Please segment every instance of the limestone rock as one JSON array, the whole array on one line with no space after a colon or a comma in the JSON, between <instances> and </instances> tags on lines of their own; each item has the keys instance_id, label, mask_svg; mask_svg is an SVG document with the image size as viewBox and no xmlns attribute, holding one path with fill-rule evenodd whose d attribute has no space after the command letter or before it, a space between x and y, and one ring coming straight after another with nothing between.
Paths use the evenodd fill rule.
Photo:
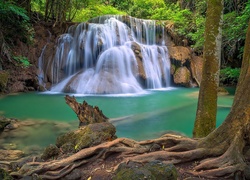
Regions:
<instances>
[{"instance_id":1,"label":"limestone rock","mask_svg":"<svg viewBox=\"0 0 250 180\"><path fill-rule=\"evenodd\" d=\"M168 47L170 59L171 59L178 62L174 62L179 64L179 66L183 66L186 62L191 60L192 58L192 53L190 49L191 48L189 48L182 46L170 46Z\"/></svg>"},{"instance_id":2,"label":"limestone rock","mask_svg":"<svg viewBox=\"0 0 250 180\"><path fill-rule=\"evenodd\" d=\"M185 67L181 67L177 68L174 74L174 82L177 84L183 85L188 87L190 84L191 79L191 75L190 71L186 68L188 67L183 66Z\"/></svg>"}]
</instances>

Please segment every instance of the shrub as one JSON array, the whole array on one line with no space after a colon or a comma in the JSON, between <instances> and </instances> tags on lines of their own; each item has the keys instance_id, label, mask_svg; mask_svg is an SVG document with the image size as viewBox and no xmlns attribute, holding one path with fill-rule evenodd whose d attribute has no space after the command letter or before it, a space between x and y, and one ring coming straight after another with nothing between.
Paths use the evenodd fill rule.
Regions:
<instances>
[{"instance_id":1,"label":"shrub","mask_svg":"<svg viewBox=\"0 0 250 180\"><path fill-rule=\"evenodd\" d=\"M233 85L237 84L240 73L240 68L233 68L227 67L223 69L221 69L220 74L220 82L223 84Z\"/></svg>"}]
</instances>

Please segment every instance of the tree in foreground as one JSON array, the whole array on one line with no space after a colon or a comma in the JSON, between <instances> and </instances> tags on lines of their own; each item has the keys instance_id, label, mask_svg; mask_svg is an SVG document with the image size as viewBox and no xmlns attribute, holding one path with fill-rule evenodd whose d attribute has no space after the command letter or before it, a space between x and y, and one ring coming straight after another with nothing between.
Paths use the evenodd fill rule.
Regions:
<instances>
[{"instance_id":1,"label":"tree in foreground","mask_svg":"<svg viewBox=\"0 0 250 180\"><path fill-rule=\"evenodd\" d=\"M217 97L219 82L219 77L221 53L221 45L222 41L221 38L222 34L221 33L221 29L223 17L223 0L208 0L207 3L208 4L206 17L205 32L205 40L203 56L204 61L203 64L203 68L202 77L199 94L197 111L196 114L196 118L193 133L193 137L204 137L210 133L211 131L215 129L216 125L217 101Z\"/></svg>"}]
</instances>

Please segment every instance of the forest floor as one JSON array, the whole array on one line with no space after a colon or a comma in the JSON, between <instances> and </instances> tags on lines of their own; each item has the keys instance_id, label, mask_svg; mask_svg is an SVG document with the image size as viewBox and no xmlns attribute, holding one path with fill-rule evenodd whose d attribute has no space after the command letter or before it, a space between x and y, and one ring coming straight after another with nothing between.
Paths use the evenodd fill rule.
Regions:
<instances>
[{"instance_id":1,"label":"forest floor","mask_svg":"<svg viewBox=\"0 0 250 180\"><path fill-rule=\"evenodd\" d=\"M114 176L114 171L113 171L122 160L124 158L121 158L116 155L112 155L104 161L97 161L88 165L86 165L88 166L83 168L75 169L72 174L76 173L77 174L83 172L84 172L84 176L82 173L81 180L85 180L89 179L94 180L111 180ZM214 180L215 178L210 178L198 177L191 174L190 172L194 171L194 167L200 162L198 161L191 161L193 162L182 163L175 165L178 175L178 180ZM217 178L215 179L218 180L229 180L233 178L222 177L221 178ZM66 178L74 178L72 177L74 176L70 175Z\"/></svg>"}]
</instances>

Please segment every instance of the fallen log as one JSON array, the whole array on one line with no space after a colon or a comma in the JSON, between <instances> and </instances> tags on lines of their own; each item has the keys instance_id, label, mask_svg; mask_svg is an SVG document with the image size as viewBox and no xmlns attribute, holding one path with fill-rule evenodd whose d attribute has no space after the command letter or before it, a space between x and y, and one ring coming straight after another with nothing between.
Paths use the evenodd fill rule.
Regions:
<instances>
[{"instance_id":1,"label":"fallen log","mask_svg":"<svg viewBox=\"0 0 250 180\"><path fill-rule=\"evenodd\" d=\"M90 105L85 101L84 100L82 104L77 102L74 96L72 97L68 95L66 95L65 98L66 102L73 110L76 114L80 122L79 121L79 126L84 126L89 124L105 122L108 122L108 119L97 106L94 107Z\"/></svg>"}]
</instances>

